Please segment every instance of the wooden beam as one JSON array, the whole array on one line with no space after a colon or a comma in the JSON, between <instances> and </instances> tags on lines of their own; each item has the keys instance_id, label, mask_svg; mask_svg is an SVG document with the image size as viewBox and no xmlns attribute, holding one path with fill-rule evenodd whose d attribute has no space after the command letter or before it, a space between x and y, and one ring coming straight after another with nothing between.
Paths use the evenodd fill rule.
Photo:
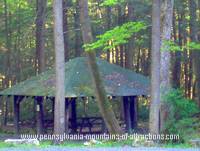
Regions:
<instances>
[{"instance_id":1,"label":"wooden beam","mask_svg":"<svg viewBox=\"0 0 200 151\"><path fill-rule=\"evenodd\" d=\"M107 130L106 125L103 119L102 118L102 122L101 131L103 133L107 133Z\"/></svg>"},{"instance_id":2,"label":"wooden beam","mask_svg":"<svg viewBox=\"0 0 200 151\"><path fill-rule=\"evenodd\" d=\"M68 134L69 132L69 103L68 98L65 98L65 133Z\"/></svg>"},{"instance_id":3,"label":"wooden beam","mask_svg":"<svg viewBox=\"0 0 200 151\"><path fill-rule=\"evenodd\" d=\"M20 129L19 123L20 119L20 101L24 98L22 98L19 96L14 96L14 107L13 105L14 109L14 122L15 132L18 136Z\"/></svg>"},{"instance_id":4,"label":"wooden beam","mask_svg":"<svg viewBox=\"0 0 200 151\"><path fill-rule=\"evenodd\" d=\"M76 106L76 98L72 98L71 102L70 100L71 104L71 121L72 129L72 133L76 133L77 131L77 121Z\"/></svg>"},{"instance_id":5,"label":"wooden beam","mask_svg":"<svg viewBox=\"0 0 200 151\"><path fill-rule=\"evenodd\" d=\"M37 122L37 117L36 114L37 116L36 111L36 103L37 105L35 98L36 97L32 97L33 101L33 123L34 127L33 125L34 128Z\"/></svg>"},{"instance_id":6,"label":"wooden beam","mask_svg":"<svg viewBox=\"0 0 200 151\"><path fill-rule=\"evenodd\" d=\"M52 104L52 116L54 122L54 117L55 105L55 97L53 97L51 98Z\"/></svg>"},{"instance_id":7,"label":"wooden beam","mask_svg":"<svg viewBox=\"0 0 200 151\"><path fill-rule=\"evenodd\" d=\"M130 96L130 113L131 123L131 127L132 129L136 129L137 127L137 97L135 96Z\"/></svg>"},{"instance_id":8,"label":"wooden beam","mask_svg":"<svg viewBox=\"0 0 200 151\"><path fill-rule=\"evenodd\" d=\"M4 103L6 103L2 106L4 106L3 111L4 109L4 114L3 125L6 126L7 125L8 111L8 98L9 100L10 96L5 96L4 99Z\"/></svg>"},{"instance_id":9,"label":"wooden beam","mask_svg":"<svg viewBox=\"0 0 200 151\"><path fill-rule=\"evenodd\" d=\"M16 96L12 97L14 98L14 106L13 104L14 110L14 118L15 132L17 134L19 134L20 130L20 124L19 126L20 118L20 102L23 100L24 96Z\"/></svg>"},{"instance_id":10,"label":"wooden beam","mask_svg":"<svg viewBox=\"0 0 200 151\"><path fill-rule=\"evenodd\" d=\"M43 127L44 123L42 122L44 122L44 118L43 113L44 115L43 110L43 102L44 98L40 96L36 96L38 97L35 97L36 105L36 124L37 134L43 134Z\"/></svg>"},{"instance_id":11,"label":"wooden beam","mask_svg":"<svg viewBox=\"0 0 200 151\"><path fill-rule=\"evenodd\" d=\"M4 96L0 95L0 128L3 124L3 106L4 108L3 101L3 97Z\"/></svg>"},{"instance_id":12,"label":"wooden beam","mask_svg":"<svg viewBox=\"0 0 200 151\"><path fill-rule=\"evenodd\" d=\"M52 120L52 127L53 125L52 130L52 134L54 131L54 118L55 104L55 97L49 97L49 98L51 101L52 113L51 111L52 116L51 114Z\"/></svg>"},{"instance_id":13,"label":"wooden beam","mask_svg":"<svg viewBox=\"0 0 200 151\"><path fill-rule=\"evenodd\" d=\"M126 127L126 131L129 132L131 131L131 126L130 111L130 106L129 97L125 96L124 95L123 100L124 112L124 116Z\"/></svg>"}]
</instances>

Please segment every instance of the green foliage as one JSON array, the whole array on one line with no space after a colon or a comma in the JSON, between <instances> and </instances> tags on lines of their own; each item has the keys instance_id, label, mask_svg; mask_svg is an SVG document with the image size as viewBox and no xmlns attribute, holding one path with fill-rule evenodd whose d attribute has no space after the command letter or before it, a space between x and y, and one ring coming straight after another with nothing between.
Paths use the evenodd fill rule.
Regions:
<instances>
[{"instance_id":1,"label":"green foliage","mask_svg":"<svg viewBox=\"0 0 200 151\"><path fill-rule=\"evenodd\" d=\"M97 36L98 41L88 44L86 44L84 45L85 51L92 51L100 48L104 50L112 49L120 45L125 44L129 41L128 40L133 34L138 32L142 30L142 29L146 29L146 26L144 22L129 22L122 25L123 26L118 26L113 29L108 31L101 35Z\"/></svg>"},{"instance_id":2,"label":"green foliage","mask_svg":"<svg viewBox=\"0 0 200 151\"><path fill-rule=\"evenodd\" d=\"M195 101L185 98L183 92L180 90L173 90L175 89L171 90L165 97L165 101L166 100L168 104L172 105L172 106L174 113L173 112L175 119L177 119L178 120L183 118L187 118L196 113L197 111L198 113L198 108L196 104L193 102Z\"/></svg>"},{"instance_id":3,"label":"green foliage","mask_svg":"<svg viewBox=\"0 0 200 151\"><path fill-rule=\"evenodd\" d=\"M175 120L168 121L167 128L167 132L173 134L179 134L180 138L179 142L186 143L191 139L198 138L200 137L199 132L200 124L199 119L195 118L185 118L177 121Z\"/></svg>"},{"instance_id":4,"label":"green foliage","mask_svg":"<svg viewBox=\"0 0 200 151\"><path fill-rule=\"evenodd\" d=\"M181 47L173 41L171 40L167 40L163 41L163 44L161 48L161 51L169 51L173 52L180 51L184 51L185 49L194 50L198 50L199 52L200 48L200 44L195 42L190 42L186 45L182 47Z\"/></svg>"},{"instance_id":5,"label":"green foliage","mask_svg":"<svg viewBox=\"0 0 200 151\"><path fill-rule=\"evenodd\" d=\"M101 117L101 114L100 114L96 100L92 98L88 98L88 100L84 100L80 99L77 100L77 116L80 117ZM116 116L116 117L120 117L120 111L119 113L120 107L120 103L118 102L120 102L119 98L111 98L114 99L110 102L111 104L113 109Z\"/></svg>"},{"instance_id":6,"label":"green foliage","mask_svg":"<svg viewBox=\"0 0 200 151\"><path fill-rule=\"evenodd\" d=\"M189 49L192 50L200 50L200 43L192 42L191 41L188 45Z\"/></svg>"},{"instance_id":7,"label":"green foliage","mask_svg":"<svg viewBox=\"0 0 200 151\"><path fill-rule=\"evenodd\" d=\"M89 117L87 116L96 117L94 116L99 117L100 115L100 114L98 110L98 105L97 107L96 101L91 98L88 98L88 100L84 100L78 99L77 104L77 116L80 117Z\"/></svg>"},{"instance_id":8,"label":"green foliage","mask_svg":"<svg viewBox=\"0 0 200 151\"><path fill-rule=\"evenodd\" d=\"M147 99L141 98L138 102L138 115L139 119L141 119L143 121L148 121L149 117L149 100Z\"/></svg>"},{"instance_id":9,"label":"green foliage","mask_svg":"<svg viewBox=\"0 0 200 151\"><path fill-rule=\"evenodd\" d=\"M180 141L182 142L186 141L191 137L195 137L195 136L197 132L200 127L200 121L197 119L192 117L195 113L199 112L199 110L196 104L192 100L185 98L182 91L180 90L171 90L164 98L165 102L169 107L170 111L169 112L168 118L166 122L165 128L165 132L169 134L179 134L180 136Z\"/></svg>"},{"instance_id":10,"label":"green foliage","mask_svg":"<svg viewBox=\"0 0 200 151\"><path fill-rule=\"evenodd\" d=\"M171 40L164 40L161 48L161 51L170 51L174 52L179 51L183 51L183 48L182 48L173 41Z\"/></svg>"},{"instance_id":11,"label":"green foliage","mask_svg":"<svg viewBox=\"0 0 200 151\"><path fill-rule=\"evenodd\" d=\"M100 5L103 6L112 6L123 3L126 1L124 0L104 0L102 4Z\"/></svg>"}]
</instances>

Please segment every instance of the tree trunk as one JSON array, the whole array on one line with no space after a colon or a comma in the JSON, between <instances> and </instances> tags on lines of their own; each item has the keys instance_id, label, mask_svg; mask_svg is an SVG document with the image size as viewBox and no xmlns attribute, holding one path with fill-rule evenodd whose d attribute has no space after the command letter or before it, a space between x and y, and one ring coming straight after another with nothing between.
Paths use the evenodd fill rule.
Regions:
<instances>
[{"instance_id":1,"label":"tree trunk","mask_svg":"<svg viewBox=\"0 0 200 151\"><path fill-rule=\"evenodd\" d=\"M170 57L171 59L170 53L169 46L163 43L165 43L165 41L169 41L171 38L171 31L172 23L173 9L173 5L174 1L172 0L162 0L161 9L161 31L161 43L163 51L162 49L161 53L161 88L165 90L170 88Z\"/></svg>"},{"instance_id":2,"label":"tree trunk","mask_svg":"<svg viewBox=\"0 0 200 151\"><path fill-rule=\"evenodd\" d=\"M3 88L8 88L10 87L11 75L11 70L10 72L11 68L11 32L9 27L10 17L8 14L8 11L7 0L4 0L4 12L5 26L5 30L6 46L6 54L4 68L5 66L4 71L6 76L5 79L5 86L4 84ZM6 100L4 104L4 107L2 108L6 109L4 111L4 123L3 123L5 127L7 125L8 111L8 106L9 102Z\"/></svg>"},{"instance_id":3,"label":"tree trunk","mask_svg":"<svg viewBox=\"0 0 200 151\"><path fill-rule=\"evenodd\" d=\"M63 32L64 38L64 45L65 57L65 61L68 61L70 56L69 55L69 50L68 43L69 45L68 34L68 17L67 10L68 12L67 4L67 0L63 0L63 28L64 34Z\"/></svg>"},{"instance_id":4,"label":"tree trunk","mask_svg":"<svg viewBox=\"0 0 200 151\"><path fill-rule=\"evenodd\" d=\"M118 46L115 50L115 56L116 64L119 65L119 58L120 46Z\"/></svg>"},{"instance_id":5,"label":"tree trunk","mask_svg":"<svg viewBox=\"0 0 200 151\"><path fill-rule=\"evenodd\" d=\"M161 68L160 72L161 80L160 86L161 86L161 101L160 120L160 130L163 131L164 129L165 122L167 117L165 116L168 111L166 111L165 106L166 106L164 99L165 95L168 93L171 86L170 85L170 63L171 57L169 48L170 47L165 44L165 41L169 41L171 38L172 21L173 17L173 10L174 0L162 0L161 7L161 46L163 50L161 52ZM165 110L163 110L164 108Z\"/></svg>"},{"instance_id":6,"label":"tree trunk","mask_svg":"<svg viewBox=\"0 0 200 151\"><path fill-rule=\"evenodd\" d=\"M123 68L123 61L124 63L123 58L123 53L124 49L123 51L123 45L119 45L116 49L116 64L122 66ZM123 18L122 13L123 11L122 6L118 5L117 8L118 6L118 25L121 26L123 22Z\"/></svg>"},{"instance_id":7,"label":"tree trunk","mask_svg":"<svg viewBox=\"0 0 200 151\"><path fill-rule=\"evenodd\" d=\"M6 53L4 69L6 77L5 78L5 88L7 88L11 85L10 84L9 82L11 81L11 70L10 72L11 68L11 33L9 25L11 19L10 18L10 14L8 14L7 0L4 0L4 9L5 25L5 31L6 45L6 49L7 49Z\"/></svg>"},{"instance_id":8,"label":"tree trunk","mask_svg":"<svg viewBox=\"0 0 200 151\"><path fill-rule=\"evenodd\" d=\"M45 37L44 39L45 27L46 11L47 4L47 0L37 0L37 6L36 27L36 73L40 73L44 71L45 69Z\"/></svg>"},{"instance_id":9,"label":"tree trunk","mask_svg":"<svg viewBox=\"0 0 200 151\"><path fill-rule=\"evenodd\" d=\"M56 78L56 89L55 104L54 123L54 134L63 134L65 131L65 84L64 86L65 81L65 77L64 56L64 46L63 27L63 13L62 8L63 10L62 4L62 0L54 0L53 6L54 18L54 34L55 54L55 58Z\"/></svg>"},{"instance_id":10,"label":"tree trunk","mask_svg":"<svg viewBox=\"0 0 200 151\"><path fill-rule=\"evenodd\" d=\"M188 97L188 87L189 83L188 85L189 81L188 83L189 79L188 81L189 77L188 79L189 75L189 71L188 67L190 63L189 64L188 50L186 49L185 48L183 53L184 59L184 77L185 75L184 79L184 83L185 97ZM184 28L183 37L183 42L185 46L187 43L187 34L185 29Z\"/></svg>"},{"instance_id":11,"label":"tree trunk","mask_svg":"<svg viewBox=\"0 0 200 151\"><path fill-rule=\"evenodd\" d=\"M21 73L22 75L21 60L22 60L21 57L22 53L21 55L21 42L22 44L21 39L22 35L21 24L21 7L20 4L17 8L17 15L18 13L17 18L17 36L15 42L15 48L14 48L16 52L16 63L15 61L16 67L15 73L16 75L16 82L20 82L21 80L21 75L22 77Z\"/></svg>"},{"instance_id":12,"label":"tree trunk","mask_svg":"<svg viewBox=\"0 0 200 151\"><path fill-rule=\"evenodd\" d=\"M192 53L192 66L193 72L195 76L195 83L196 81L195 87L195 91L194 93L195 99L200 109L200 67L199 69L200 63L200 52L196 50L193 50ZM190 38L192 42L198 42L198 36L197 38L198 34L197 36L198 30L198 25L196 19L197 21L196 9L197 11L197 5L195 0L190 0L189 2L190 18Z\"/></svg>"},{"instance_id":13,"label":"tree trunk","mask_svg":"<svg viewBox=\"0 0 200 151\"><path fill-rule=\"evenodd\" d=\"M79 4L79 0L76 0L76 13L74 15L74 19L75 19L74 23L75 31L75 57L79 57L81 56L82 48L81 50L82 41L81 37L80 24L80 12L78 2Z\"/></svg>"},{"instance_id":14,"label":"tree trunk","mask_svg":"<svg viewBox=\"0 0 200 151\"><path fill-rule=\"evenodd\" d=\"M89 65L96 93L96 97L98 106L100 110L100 112L103 118L110 133L115 134L121 134L122 132L117 120L112 109L112 107L107 98L103 83L101 78L100 75L96 61L96 57L94 52L93 51L89 51L87 54L88 60ZM83 40L84 44L91 43L93 40L92 34L91 27L90 19L88 13L88 1L86 0L82 0L80 1L79 2L80 12L80 17L82 33Z\"/></svg>"},{"instance_id":15,"label":"tree trunk","mask_svg":"<svg viewBox=\"0 0 200 151\"><path fill-rule=\"evenodd\" d=\"M133 64L134 48L134 37L133 35L129 41L128 46L128 50L125 51L125 67L129 69L132 69L133 68ZM128 3L128 17L129 21L134 21L134 9L133 5L134 7L133 1L129 0Z\"/></svg>"},{"instance_id":16,"label":"tree trunk","mask_svg":"<svg viewBox=\"0 0 200 151\"><path fill-rule=\"evenodd\" d=\"M174 56L174 60L175 60L173 64L173 72L172 81L171 83L173 88L180 88L181 72L181 52L175 52ZM179 36L178 40L179 46L182 47L182 26L181 28L182 20L182 15L180 16L178 16L178 38ZM176 27L176 17L174 12L173 15L174 13L173 18L174 18L173 21L174 40L175 44L177 39L176 34L177 34Z\"/></svg>"},{"instance_id":17,"label":"tree trunk","mask_svg":"<svg viewBox=\"0 0 200 151\"><path fill-rule=\"evenodd\" d=\"M150 112L149 125L150 133L157 134L159 133L159 117L160 99L160 39L160 0L153 0L152 13L152 37L151 60L152 60L151 65L151 95Z\"/></svg>"},{"instance_id":18,"label":"tree trunk","mask_svg":"<svg viewBox=\"0 0 200 151\"><path fill-rule=\"evenodd\" d=\"M106 9L106 29L109 30L110 30L111 26L111 12L112 14L111 8L109 5ZM111 49L107 50L106 55L107 53L107 61L110 62L110 50Z\"/></svg>"},{"instance_id":19,"label":"tree trunk","mask_svg":"<svg viewBox=\"0 0 200 151\"><path fill-rule=\"evenodd\" d=\"M189 62L188 60L188 98L192 99L192 94L191 90L193 86L193 55L192 57L193 53L189 50L188 51L189 53L188 58Z\"/></svg>"}]
</instances>

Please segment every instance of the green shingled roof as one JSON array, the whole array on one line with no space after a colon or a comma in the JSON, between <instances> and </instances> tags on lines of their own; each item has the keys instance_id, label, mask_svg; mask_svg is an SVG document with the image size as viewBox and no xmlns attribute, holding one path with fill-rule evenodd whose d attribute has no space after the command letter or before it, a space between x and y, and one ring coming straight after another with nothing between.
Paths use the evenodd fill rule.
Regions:
<instances>
[{"instance_id":1,"label":"green shingled roof","mask_svg":"<svg viewBox=\"0 0 200 151\"><path fill-rule=\"evenodd\" d=\"M149 91L150 83L148 78L140 74L138 74L130 70L128 70L116 65L108 63L109 62L97 58L97 63L99 67L100 72L103 79L106 91L108 95L115 96L123 96L144 95L148 95ZM65 96L68 97L91 96L95 96L94 88L92 82L92 78L88 67L87 58L83 57L79 57L68 61L65 65ZM0 92L0 95L12 95L35 96L55 96L55 70L48 70L48 71L24 81L17 84L12 87Z\"/></svg>"}]
</instances>

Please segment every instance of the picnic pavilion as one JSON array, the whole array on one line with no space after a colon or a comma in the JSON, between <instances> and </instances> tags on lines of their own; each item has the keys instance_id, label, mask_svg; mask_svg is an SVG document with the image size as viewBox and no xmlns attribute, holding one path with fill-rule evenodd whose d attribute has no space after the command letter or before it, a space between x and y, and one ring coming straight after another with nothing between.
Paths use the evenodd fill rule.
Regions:
<instances>
[{"instance_id":1,"label":"picnic pavilion","mask_svg":"<svg viewBox=\"0 0 200 151\"><path fill-rule=\"evenodd\" d=\"M136 120L136 109L135 102L138 96L149 96L149 91L150 83L148 78L142 75L135 72L110 63L104 60L97 58L97 62L101 76L103 80L107 95L111 99L117 97L121 98L124 110L124 124L127 131L134 128ZM20 112L24 108L20 108L20 103L28 98L34 100L36 104L36 121L37 133L42 133L45 123L45 119L43 111L44 105L44 101L50 101L52 104L52 114L54 114L55 90L55 71L51 69L38 75L30 78L11 87L0 92L0 100L3 97L7 98L7 101L13 100L14 122L14 126L16 134L19 134L20 130ZM66 124L67 130L72 129L73 132L77 132L78 127L82 125L83 126L85 121L88 124L84 124L86 125L90 125L90 131L93 125L94 121L99 119L91 118L83 118L81 123L78 124L77 113L76 106L77 100L89 98L95 98L95 90L91 79L92 79L88 65L87 58L83 57L77 57L79 58L72 59L65 64L65 104Z\"/></svg>"}]
</instances>

